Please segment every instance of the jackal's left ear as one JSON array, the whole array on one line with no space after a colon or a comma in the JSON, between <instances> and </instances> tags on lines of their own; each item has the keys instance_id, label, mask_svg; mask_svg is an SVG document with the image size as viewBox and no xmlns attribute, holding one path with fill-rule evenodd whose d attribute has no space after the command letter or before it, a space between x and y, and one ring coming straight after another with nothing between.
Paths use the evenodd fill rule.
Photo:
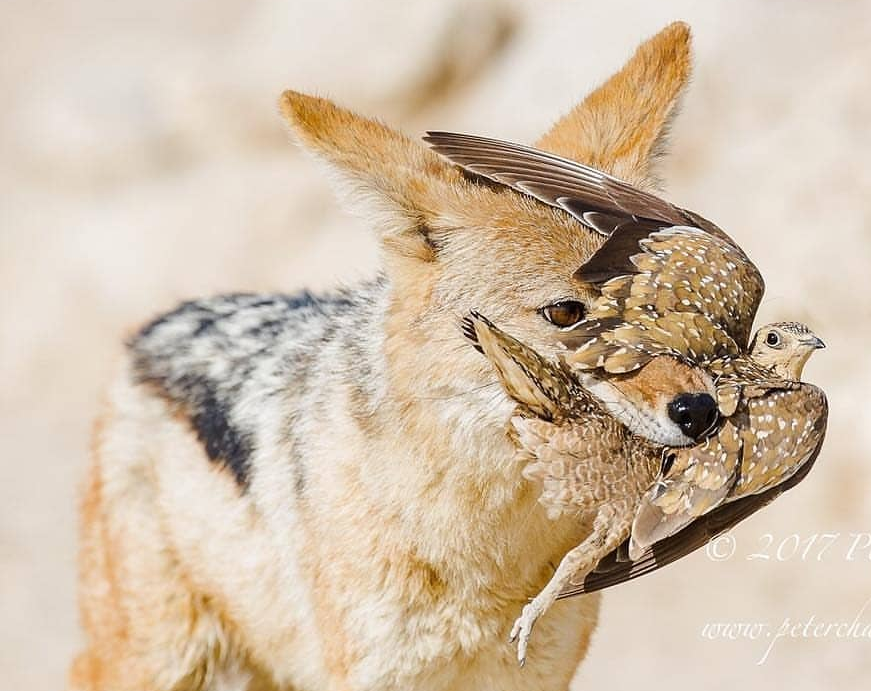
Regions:
<instances>
[{"instance_id":1,"label":"jackal's left ear","mask_svg":"<svg viewBox=\"0 0 871 691\"><path fill-rule=\"evenodd\" d=\"M676 21L642 44L623 68L590 94L563 117L536 143L538 147L608 172L642 188L656 188L657 181L653 165L658 154L663 153L664 140L691 72L691 39L689 25Z\"/></svg>"},{"instance_id":2,"label":"jackal's left ear","mask_svg":"<svg viewBox=\"0 0 871 691\"><path fill-rule=\"evenodd\" d=\"M298 140L308 149L327 162L338 175L344 191L349 191L352 203L363 208L365 215L373 217L383 244L393 252L426 260L433 258L435 245L429 234L447 199L456 194L457 188L466 186L459 171L448 165L428 149L380 123L360 116L327 100L287 90L280 99L280 107Z\"/></svg>"}]
</instances>

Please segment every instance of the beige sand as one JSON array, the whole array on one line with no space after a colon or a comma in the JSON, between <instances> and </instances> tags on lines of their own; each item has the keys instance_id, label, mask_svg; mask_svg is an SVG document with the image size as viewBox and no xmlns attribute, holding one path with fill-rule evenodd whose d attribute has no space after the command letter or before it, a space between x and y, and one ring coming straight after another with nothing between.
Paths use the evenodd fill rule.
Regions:
<instances>
[{"instance_id":1,"label":"beige sand","mask_svg":"<svg viewBox=\"0 0 871 691\"><path fill-rule=\"evenodd\" d=\"M867 352L871 306L866 282L871 270L871 8L870 2L528 2L433 3L246 0L45 3L5 0L0 31L3 106L0 110L0 472L0 687L14 691L62 689L66 665L79 640L74 602L75 492L86 460L89 424L125 332L181 299L220 291L325 287L371 274L376 250L363 224L339 209L319 168L289 144L274 105L282 88L312 89L417 133L428 127L475 131L530 141L579 95L620 65L639 41L673 19L686 19L695 27L697 75L673 134L674 152L664 169L671 198L714 219L734 235L761 267L769 287L760 318L806 320L830 345L810 362L805 376L827 390L831 401L830 436L818 465L805 484L738 529L736 555L718 564L701 553L658 575L615 590L605 597L603 622L576 688L818 689L869 689L871 640L846 640L811 628L778 640L764 664L757 665L771 639L705 640L702 627L711 623L758 623L851 621L871 596L869 549L849 562L850 533L871 532L869 461L871 410L865 397L871 383ZM840 534L823 559L747 560L773 534L776 546L795 532L803 542L824 531ZM871 624L871 604L859 619Z\"/></svg>"}]
</instances>

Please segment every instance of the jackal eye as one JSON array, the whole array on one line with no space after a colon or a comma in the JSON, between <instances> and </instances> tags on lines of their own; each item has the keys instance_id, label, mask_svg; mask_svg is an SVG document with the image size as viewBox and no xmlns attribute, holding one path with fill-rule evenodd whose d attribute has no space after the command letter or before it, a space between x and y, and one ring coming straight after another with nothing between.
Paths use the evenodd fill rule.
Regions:
<instances>
[{"instance_id":1,"label":"jackal eye","mask_svg":"<svg viewBox=\"0 0 871 691\"><path fill-rule=\"evenodd\" d=\"M545 319L556 326L563 328L573 326L582 320L586 314L586 308L584 304L578 301L572 300L564 300L541 308L540 312Z\"/></svg>"}]
</instances>

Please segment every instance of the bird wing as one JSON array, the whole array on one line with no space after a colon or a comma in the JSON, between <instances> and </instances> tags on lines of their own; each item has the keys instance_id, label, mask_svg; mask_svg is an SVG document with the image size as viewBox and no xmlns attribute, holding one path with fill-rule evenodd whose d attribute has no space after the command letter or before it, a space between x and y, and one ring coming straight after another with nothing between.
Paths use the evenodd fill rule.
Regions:
<instances>
[{"instance_id":1,"label":"bird wing","mask_svg":"<svg viewBox=\"0 0 871 691\"><path fill-rule=\"evenodd\" d=\"M576 351L570 358L572 364L584 368L602 367L609 372L619 371L611 359L622 354L620 367L638 368L657 354L681 355L698 363L738 355L747 346L753 321L764 291L764 282L757 268L734 243L696 228L684 226L658 230L637 241L639 250L627 256L626 246L618 242L620 229L574 274L581 280L598 284L601 294L594 303L585 321L562 335L563 344Z\"/></svg>"},{"instance_id":2,"label":"bird wing","mask_svg":"<svg viewBox=\"0 0 871 691\"><path fill-rule=\"evenodd\" d=\"M464 334L488 359L494 367L504 388L513 399L537 416L549 420L560 416L571 407L578 405L577 397L569 390L570 382L569 375L559 363L551 363L527 346L498 328L477 312L471 312L463 321L461 327Z\"/></svg>"},{"instance_id":3,"label":"bird wing","mask_svg":"<svg viewBox=\"0 0 871 691\"><path fill-rule=\"evenodd\" d=\"M652 309L634 317L634 321L624 322L619 317L593 318L560 335L560 339L569 351L565 357L567 363L582 370L601 369L612 374L625 373L639 368L658 355L667 355L697 363L705 363L711 359L738 355L738 345L724 328L712 322L708 315L682 312L655 313Z\"/></svg>"},{"instance_id":4,"label":"bird wing","mask_svg":"<svg viewBox=\"0 0 871 691\"><path fill-rule=\"evenodd\" d=\"M717 433L696 446L670 450L675 458L669 470L655 482L642 498L631 528L630 557L638 558L644 550L653 544L676 533L704 514L708 513L726 499L735 481L740 463L743 439L738 429L728 419Z\"/></svg>"},{"instance_id":5,"label":"bird wing","mask_svg":"<svg viewBox=\"0 0 871 691\"><path fill-rule=\"evenodd\" d=\"M610 235L617 228L638 219L654 220L660 226L695 224L695 216L660 198L596 169L542 150L506 141L473 135L430 130L423 138L435 152L471 172L512 188L551 206L565 210L586 226L606 236Z\"/></svg>"},{"instance_id":6,"label":"bird wing","mask_svg":"<svg viewBox=\"0 0 871 691\"><path fill-rule=\"evenodd\" d=\"M601 286L603 296L590 316L591 320L615 314L628 323L652 307L659 316L671 311L682 313L696 312L708 317L715 336L721 328L742 348L746 346L764 285L758 270L729 236L705 219L605 173L575 161L523 145L485 137L455 133L431 131L424 138L436 152L465 169L533 197L546 204L563 209L590 228L607 237L606 241L574 275L580 280ZM629 366L639 368L647 356L642 354ZM723 353L719 340L711 352ZM566 338L576 342L570 331ZM624 347L617 343L612 350Z\"/></svg>"},{"instance_id":7,"label":"bird wing","mask_svg":"<svg viewBox=\"0 0 871 691\"><path fill-rule=\"evenodd\" d=\"M786 490L791 481L803 479L805 474L797 474L789 481L762 494L749 496L734 502L723 504L712 512L698 519L673 535L650 546L638 559L633 560L628 557L629 540L603 558L585 578L583 584L565 589L559 594L560 599L608 588L650 573L678 560L704 546L713 538L729 530L740 522L771 502ZM804 468L809 472L811 464L807 463Z\"/></svg>"},{"instance_id":8,"label":"bird wing","mask_svg":"<svg viewBox=\"0 0 871 691\"><path fill-rule=\"evenodd\" d=\"M603 294L588 317L596 322L609 316L617 316L627 323L651 317L650 309L659 317L671 312L701 314L708 318L711 335L718 337L705 353L711 360L727 351L730 339L745 348L764 287L759 271L730 237L711 222L603 172L543 150L486 137L446 132L428 132L424 139L438 153L467 170L531 196L544 203L565 210L588 227L608 238L575 274L577 279L600 286ZM644 334L638 327L624 339L598 345L613 353ZM623 365L635 369L649 360L650 354L631 350ZM656 326L677 328L684 316ZM578 344L577 334L566 333L567 344Z\"/></svg>"},{"instance_id":9,"label":"bird wing","mask_svg":"<svg viewBox=\"0 0 871 691\"><path fill-rule=\"evenodd\" d=\"M782 410L791 410L799 421L796 431L780 430L775 416L775 427L786 435L793 434L805 437L801 443L783 445L783 439L772 430L768 436L756 435L757 442L793 455L794 471L783 474L777 484L760 484L756 493L742 492L734 496L672 535L649 546L635 560L629 557L630 539L601 560L594 570L587 575L582 585L570 588L561 593L560 598L601 590L655 571L689 554L708 543L711 539L733 527L799 483L808 475L819 455L825 436L828 408L824 392L809 384L800 384L797 389L779 389L770 395L776 394ZM761 406L753 418L759 425L759 415L766 415ZM763 396L757 400L768 409L767 397ZM743 439L743 445L746 451L747 440ZM760 427L759 432L769 431ZM809 430L803 434L797 430Z\"/></svg>"},{"instance_id":10,"label":"bird wing","mask_svg":"<svg viewBox=\"0 0 871 691\"><path fill-rule=\"evenodd\" d=\"M740 427L744 450L738 479L729 496L729 502L748 495L759 494L783 482L797 472L817 451L825 434L828 407L825 395L821 389L810 384L800 383L796 388L771 390L765 394L745 401L747 422Z\"/></svg>"},{"instance_id":11,"label":"bird wing","mask_svg":"<svg viewBox=\"0 0 871 691\"><path fill-rule=\"evenodd\" d=\"M607 298L593 310L591 317L614 316L614 312L624 314L624 320L631 321L633 317L653 310L659 314L670 312L702 314L729 333L744 347L748 343L751 325L764 289L761 273L736 244L693 227L683 226L659 230L639 241L640 251L629 257L636 270L629 285L603 286L602 291ZM575 273L580 280L593 280L592 272L599 273L596 265L607 242Z\"/></svg>"}]
</instances>

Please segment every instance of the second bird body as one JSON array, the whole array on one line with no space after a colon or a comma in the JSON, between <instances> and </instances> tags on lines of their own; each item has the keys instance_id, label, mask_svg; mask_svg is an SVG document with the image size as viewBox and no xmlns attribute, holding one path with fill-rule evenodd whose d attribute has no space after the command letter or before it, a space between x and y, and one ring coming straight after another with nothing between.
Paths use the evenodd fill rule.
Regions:
<instances>
[{"instance_id":1,"label":"second bird body","mask_svg":"<svg viewBox=\"0 0 871 691\"><path fill-rule=\"evenodd\" d=\"M541 483L542 493L539 500L553 519L565 512L592 518L592 530L585 540L566 554L546 587L526 606L510 634L518 640L518 659L523 663L532 626L566 588L576 584L599 560L626 540L643 496L660 472L663 449L634 434L602 408L595 398L583 388L565 363L548 361L533 350L497 328L482 316L474 314L466 319L464 329L492 363L504 388L518 402L518 413L510 420L518 448L517 459L525 464L523 473L526 478Z\"/></svg>"}]
</instances>

